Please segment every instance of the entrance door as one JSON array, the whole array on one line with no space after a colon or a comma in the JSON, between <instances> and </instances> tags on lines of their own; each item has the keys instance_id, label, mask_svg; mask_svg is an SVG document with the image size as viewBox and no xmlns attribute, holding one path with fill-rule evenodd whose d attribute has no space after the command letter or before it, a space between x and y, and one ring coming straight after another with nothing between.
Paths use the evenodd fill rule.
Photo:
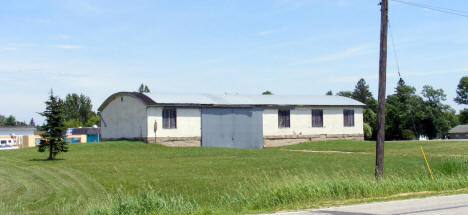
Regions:
<instances>
[{"instance_id":1,"label":"entrance door","mask_svg":"<svg viewBox=\"0 0 468 215\"><path fill-rule=\"evenodd\" d=\"M201 125L202 133L202 146L222 147L241 148L263 148L263 139L262 116L263 110L255 108L202 108L202 127Z\"/></svg>"}]
</instances>

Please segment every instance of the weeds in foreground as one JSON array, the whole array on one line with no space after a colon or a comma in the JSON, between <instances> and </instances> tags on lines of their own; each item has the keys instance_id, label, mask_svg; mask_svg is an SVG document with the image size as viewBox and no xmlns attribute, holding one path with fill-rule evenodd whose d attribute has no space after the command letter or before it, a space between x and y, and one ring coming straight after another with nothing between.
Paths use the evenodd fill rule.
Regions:
<instances>
[{"instance_id":1,"label":"weeds in foreground","mask_svg":"<svg viewBox=\"0 0 468 215\"><path fill-rule=\"evenodd\" d=\"M461 175L465 174L465 176L468 172L468 157L450 157L448 158L444 158L441 162L440 161L436 167L436 171L437 170L444 175Z\"/></svg>"},{"instance_id":2,"label":"weeds in foreground","mask_svg":"<svg viewBox=\"0 0 468 215\"><path fill-rule=\"evenodd\" d=\"M468 176L456 175L441 176L432 182L424 173L411 178L389 177L377 182L371 178L352 176L346 178L330 179L326 180L322 177L318 178L309 175L305 175L284 180L281 184L271 182L266 178L264 183L253 186L246 186L240 187L232 194L219 194L215 201L209 205L199 205L196 201L183 198L182 196L170 197L159 195L157 191L148 186L138 195L126 194L121 191L111 197L103 204L93 206L88 210L88 214L93 215L122 214L235 214L273 210L283 208L314 207L332 201L340 201L354 199L373 199L403 193L408 193L426 191L434 191L453 190L468 187Z\"/></svg>"}]
</instances>

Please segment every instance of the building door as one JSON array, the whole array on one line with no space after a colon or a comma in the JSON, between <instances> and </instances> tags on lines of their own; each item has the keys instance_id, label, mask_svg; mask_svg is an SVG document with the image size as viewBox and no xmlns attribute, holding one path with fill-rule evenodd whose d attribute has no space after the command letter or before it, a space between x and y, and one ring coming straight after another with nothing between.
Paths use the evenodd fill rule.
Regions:
<instances>
[{"instance_id":1,"label":"building door","mask_svg":"<svg viewBox=\"0 0 468 215\"><path fill-rule=\"evenodd\" d=\"M263 131L262 116L263 110L256 108L202 108L202 120L201 124L202 134L202 146L239 148L263 148Z\"/></svg>"}]
</instances>

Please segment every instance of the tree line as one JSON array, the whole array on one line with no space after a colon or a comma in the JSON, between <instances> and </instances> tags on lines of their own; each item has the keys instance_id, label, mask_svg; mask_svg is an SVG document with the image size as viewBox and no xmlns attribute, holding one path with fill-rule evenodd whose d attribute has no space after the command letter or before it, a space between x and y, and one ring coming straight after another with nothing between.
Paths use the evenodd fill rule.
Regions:
<instances>
[{"instance_id":1,"label":"tree line","mask_svg":"<svg viewBox=\"0 0 468 215\"><path fill-rule=\"evenodd\" d=\"M464 124L468 123L468 109L464 109L457 115L455 110L448 105L442 103L447 100L443 89L436 89L428 85L423 86L421 93L422 96L418 95L415 87L409 85L401 78L400 78L393 94L387 96L386 101L386 123L385 127L386 139L391 140L400 140L413 139L422 135L432 138L445 138L451 128L459 124ZM361 102L367 106L363 109L364 131L365 139L375 139L377 128L377 101L369 90L369 86L362 77L357 83L353 91L340 91L335 95L352 98ZM463 76L460 81L457 88L457 97L453 100L459 104L468 104L468 76ZM331 89L325 95L333 95Z\"/></svg>"},{"instance_id":2,"label":"tree line","mask_svg":"<svg viewBox=\"0 0 468 215\"><path fill-rule=\"evenodd\" d=\"M80 127L90 127L96 125L100 123L100 118L92 109L91 99L89 97L82 94L79 95L75 93L68 93L64 99L57 97L57 99L61 101L59 104L63 106L63 118L65 127L69 128ZM34 119L32 117L29 123L18 121L16 119L13 115L7 117L0 114L0 126L36 126ZM39 129L43 126L37 126Z\"/></svg>"},{"instance_id":3,"label":"tree line","mask_svg":"<svg viewBox=\"0 0 468 215\"><path fill-rule=\"evenodd\" d=\"M1 115L0 116L0 126L35 126L35 123L33 118L32 117L28 125L27 123L25 122L27 121L17 121L15 117L13 115L9 115L8 117Z\"/></svg>"}]
</instances>

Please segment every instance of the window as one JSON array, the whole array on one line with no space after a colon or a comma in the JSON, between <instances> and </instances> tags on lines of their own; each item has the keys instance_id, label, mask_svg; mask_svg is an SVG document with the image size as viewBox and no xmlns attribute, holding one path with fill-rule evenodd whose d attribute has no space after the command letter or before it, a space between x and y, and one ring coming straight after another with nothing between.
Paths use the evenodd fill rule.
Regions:
<instances>
[{"instance_id":1,"label":"window","mask_svg":"<svg viewBox=\"0 0 468 215\"><path fill-rule=\"evenodd\" d=\"M343 109L344 122L344 126L347 127L353 127L354 125L354 110L349 110L345 109L344 111Z\"/></svg>"},{"instance_id":2,"label":"window","mask_svg":"<svg viewBox=\"0 0 468 215\"><path fill-rule=\"evenodd\" d=\"M312 110L312 127L323 127L323 110L320 110L316 109L318 110Z\"/></svg>"},{"instance_id":3,"label":"window","mask_svg":"<svg viewBox=\"0 0 468 215\"><path fill-rule=\"evenodd\" d=\"M176 109L174 108L164 108L163 111L163 128L166 129L173 129L177 128L176 111Z\"/></svg>"},{"instance_id":4,"label":"window","mask_svg":"<svg viewBox=\"0 0 468 215\"><path fill-rule=\"evenodd\" d=\"M278 110L278 127L281 128L289 128L290 126L290 110Z\"/></svg>"},{"instance_id":5,"label":"window","mask_svg":"<svg viewBox=\"0 0 468 215\"><path fill-rule=\"evenodd\" d=\"M1 144L6 144L8 142L5 140L1 140Z\"/></svg>"}]
</instances>

